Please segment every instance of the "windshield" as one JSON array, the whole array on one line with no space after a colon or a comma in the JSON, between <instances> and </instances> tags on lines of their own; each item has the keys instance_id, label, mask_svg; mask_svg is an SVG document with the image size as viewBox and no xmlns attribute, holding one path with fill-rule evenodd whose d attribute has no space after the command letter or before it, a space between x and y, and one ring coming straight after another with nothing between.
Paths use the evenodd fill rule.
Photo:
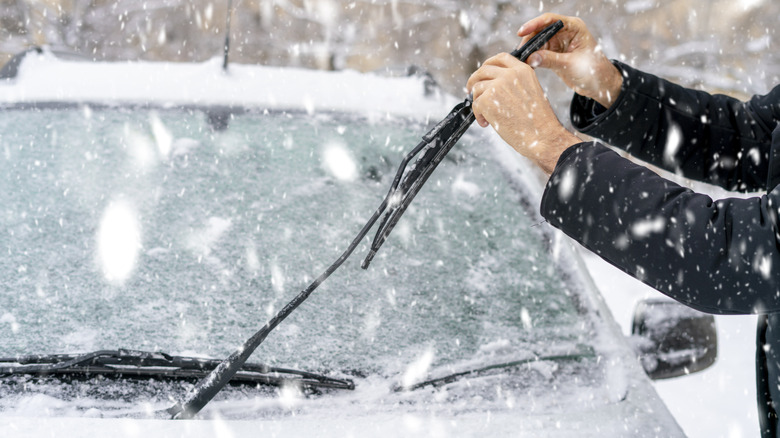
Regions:
<instances>
[{"instance_id":1,"label":"windshield","mask_svg":"<svg viewBox=\"0 0 780 438\"><path fill-rule=\"evenodd\" d=\"M370 119L341 114L243 112L232 115L226 129L218 129L201 110L100 108L83 106L40 110L6 109L0 119L0 213L4 226L0 264L0 356L123 348L224 358L338 257L383 198L402 157L429 127L423 123L394 119ZM317 372L349 372L356 375L407 376L417 363L440 375L498 361L592 349L591 318L579 305L578 292L563 280L535 216L522 207L523 200L479 137L468 133L436 170L366 271L359 267L370 240L273 333L249 360Z\"/></svg>"}]
</instances>

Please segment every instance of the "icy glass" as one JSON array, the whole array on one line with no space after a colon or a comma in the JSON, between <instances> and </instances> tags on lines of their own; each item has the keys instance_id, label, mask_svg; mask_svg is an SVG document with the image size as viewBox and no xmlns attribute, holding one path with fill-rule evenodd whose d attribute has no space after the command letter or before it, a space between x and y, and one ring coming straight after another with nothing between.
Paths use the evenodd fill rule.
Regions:
<instances>
[{"instance_id":1,"label":"icy glass","mask_svg":"<svg viewBox=\"0 0 780 438\"><path fill-rule=\"evenodd\" d=\"M2 222L0 272L0 355L73 352L125 348L225 357L342 253L384 197L402 155L413 147L429 126L404 120L375 120L348 116L250 112L233 116L226 130L214 130L200 110L79 109L7 110L0 119L0 218ZM289 318L271 334L250 360L313 371L352 370L389 375L403 373L411 362L427 356L434 366L479 362L484 355L528 356L581 348L593 334L587 313L579 308L577 296L562 279L535 218L521 206L522 198L480 141L468 134L434 173L366 272L359 267L368 241Z\"/></svg>"}]
</instances>

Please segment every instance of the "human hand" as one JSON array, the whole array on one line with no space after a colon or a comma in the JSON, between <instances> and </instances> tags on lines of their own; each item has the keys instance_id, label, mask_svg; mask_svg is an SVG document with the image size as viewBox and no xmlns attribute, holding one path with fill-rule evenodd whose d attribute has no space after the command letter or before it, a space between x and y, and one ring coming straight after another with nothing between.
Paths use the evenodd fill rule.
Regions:
<instances>
[{"instance_id":1,"label":"human hand","mask_svg":"<svg viewBox=\"0 0 780 438\"><path fill-rule=\"evenodd\" d=\"M491 125L508 144L521 154L528 158L549 175L553 170L562 152L570 146L580 142L578 138L566 130L558 120L549 104L533 69L529 66L507 53L502 53L487 60L469 79L467 86L473 97L472 109L480 126L484 127Z\"/></svg>"},{"instance_id":2,"label":"human hand","mask_svg":"<svg viewBox=\"0 0 780 438\"><path fill-rule=\"evenodd\" d=\"M534 68L539 67L551 69L576 93L595 100L608 109L619 95L623 80L620 72L604 54L583 21L579 18L547 13L526 22L518 32L518 36L524 37L521 44L523 44L548 25L560 20L564 21L564 28L560 31L544 46L529 57L527 61Z\"/></svg>"}]
</instances>

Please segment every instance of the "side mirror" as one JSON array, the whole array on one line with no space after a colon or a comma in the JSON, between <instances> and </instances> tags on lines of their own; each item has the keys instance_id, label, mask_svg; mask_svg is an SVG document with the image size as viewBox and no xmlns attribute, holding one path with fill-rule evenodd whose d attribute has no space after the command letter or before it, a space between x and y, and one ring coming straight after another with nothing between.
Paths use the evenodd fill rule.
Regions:
<instances>
[{"instance_id":1,"label":"side mirror","mask_svg":"<svg viewBox=\"0 0 780 438\"><path fill-rule=\"evenodd\" d=\"M704 370L715 362L717 355L717 335L714 317L690 308L674 301L659 299L641 301L635 308L631 340L639 357L643 367L650 378L654 380L671 378L689 374Z\"/></svg>"}]
</instances>

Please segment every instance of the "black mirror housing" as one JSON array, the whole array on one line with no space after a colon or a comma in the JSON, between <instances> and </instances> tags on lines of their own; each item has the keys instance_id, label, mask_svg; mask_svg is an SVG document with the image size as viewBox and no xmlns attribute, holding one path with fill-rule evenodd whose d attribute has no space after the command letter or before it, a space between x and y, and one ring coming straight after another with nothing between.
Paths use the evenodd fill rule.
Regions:
<instances>
[{"instance_id":1,"label":"black mirror housing","mask_svg":"<svg viewBox=\"0 0 780 438\"><path fill-rule=\"evenodd\" d=\"M714 316L697 311L677 302L663 299L651 299L640 302L635 309L632 327L632 343L648 376L654 380L671 378L689 374L704 370L713 364L717 357L717 335Z\"/></svg>"}]
</instances>

